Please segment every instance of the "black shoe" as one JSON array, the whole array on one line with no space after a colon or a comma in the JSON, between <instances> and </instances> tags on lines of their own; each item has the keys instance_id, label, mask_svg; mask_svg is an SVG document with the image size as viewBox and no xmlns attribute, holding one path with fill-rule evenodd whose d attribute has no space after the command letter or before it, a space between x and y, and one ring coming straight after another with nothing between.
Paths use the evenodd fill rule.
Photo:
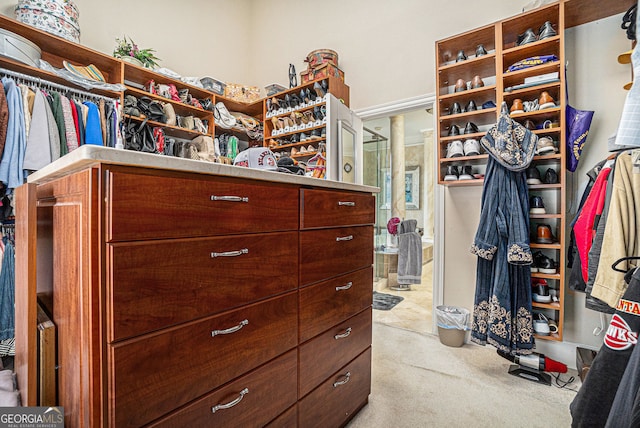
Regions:
<instances>
[{"instance_id":1,"label":"black shoe","mask_svg":"<svg viewBox=\"0 0 640 428\"><path fill-rule=\"evenodd\" d=\"M548 257L541 252L538 251L533 254L534 264L538 272L546 274L553 274L557 273L557 266L554 260Z\"/></svg>"},{"instance_id":2,"label":"black shoe","mask_svg":"<svg viewBox=\"0 0 640 428\"><path fill-rule=\"evenodd\" d=\"M546 21L540 28L538 34L538 39L541 40L552 37L557 35L556 31L554 30L552 25L550 21Z\"/></svg>"},{"instance_id":3,"label":"black shoe","mask_svg":"<svg viewBox=\"0 0 640 428\"><path fill-rule=\"evenodd\" d=\"M531 28L529 28L522 34L517 36L517 46L521 46L529 43L534 42L538 39L537 38L535 34Z\"/></svg>"},{"instance_id":4,"label":"black shoe","mask_svg":"<svg viewBox=\"0 0 640 428\"><path fill-rule=\"evenodd\" d=\"M463 113L462 112L459 102L454 102L451 107L450 109L450 113L451 115Z\"/></svg>"},{"instance_id":5,"label":"black shoe","mask_svg":"<svg viewBox=\"0 0 640 428\"><path fill-rule=\"evenodd\" d=\"M448 136L456 136L460 135L460 130L457 125L453 124L450 128L448 134Z\"/></svg>"},{"instance_id":6,"label":"black shoe","mask_svg":"<svg viewBox=\"0 0 640 428\"><path fill-rule=\"evenodd\" d=\"M551 168L548 168L545 174L543 183L548 184L557 184L558 182L558 176L556 172L556 171Z\"/></svg>"},{"instance_id":7,"label":"black shoe","mask_svg":"<svg viewBox=\"0 0 640 428\"><path fill-rule=\"evenodd\" d=\"M290 103L291 107L297 107L302 102L298 96L299 95L293 94L291 94L290 99Z\"/></svg>"},{"instance_id":8,"label":"black shoe","mask_svg":"<svg viewBox=\"0 0 640 428\"><path fill-rule=\"evenodd\" d=\"M458 167L454 165L449 165L448 167L447 165L446 173L443 179L445 181L454 181L458 180L459 174Z\"/></svg>"},{"instance_id":9,"label":"black shoe","mask_svg":"<svg viewBox=\"0 0 640 428\"><path fill-rule=\"evenodd\" d=\"M460 180L470 180L474 179L473 174L472 166L470 165L466 165L461 167L460 174L458 178Z\"/></svg>"},{"instance_id":10,"label":"black shoe","mask_svg":"<svg viewBox=\"0 0 640 428\"><path fill-rule=\"evenodd\" d=\"M476 57L482 56L487 54L487 52L483 45L481 44L479 44L476 49L475 53Z\"/></svg>"},{"instance_id":11,"label":"black shoe","mask_svg":"<svg viewBox=\"0 0 640 428\"><path fill-rule=\"evenodd\" d=\"M532 214L546 214L546 212L543 201L542 197L538 196L532 196L530 202L530 209L529 213Z\"/></svg>"},{"instance_id":12,"label":"black shoe","mask_svg":"<svg viewBox=\"0 0 640 428\"><path fill-rule=\"evenodd\" d=\"M482 109L496 108L496 104L491 100L487 101L482 104Z\"/></svg>"},{"instance_id":13,"label":"black shoe","mask_svg":"<svg viewBox=\"0 0 640 428\"><path fill-rule=\"evenodd\" d=\"M289 143L296 143L300 142L300 136L297 134L293 134L290 138Z\"/></svg>"},{"instance_id":14,"label":"black shoe","mask_svg":"<svg viewBox=\"0 0 640 428\"><path fill-rule=\"evenodd\" d=\"M526 173L526 178L527 184L532 185L542 184L541 183L541 178L539 170L535 167L535 166L531 165L527 168Z\"/></svg>"},{"instance_id":15,"label":"black shoe","mask_svg":"<svg viewBox=\"0 0 640 428\"><path fill-rule=\"evenodd\" d=\"M479 131L478 127L473 123L469 122L467 122L467 123L464 130L464 134L469 134L478 133Z\"/></svg>"},{"instance_id":16,"label":"black shoe","mask_svg":"<svg viewBox=\"0 0 640 428\"><path fill-rule=\"evenodd\" d=\"M477 107L474 101L472 100L470 100L466 107L466 112L476 111L477 109Z\"/></svg>"},{"instance_id":17,"label":"black shoe","mask_svg":"<svg viewBox=\"0 0 640 428\"><path fill-rule=\"evenodd\" d=\"M466 60L467 58L464 52L464 50L460 50L457 55L456 60L456 62L458 62Z\"/></svg>"}]
</instances>

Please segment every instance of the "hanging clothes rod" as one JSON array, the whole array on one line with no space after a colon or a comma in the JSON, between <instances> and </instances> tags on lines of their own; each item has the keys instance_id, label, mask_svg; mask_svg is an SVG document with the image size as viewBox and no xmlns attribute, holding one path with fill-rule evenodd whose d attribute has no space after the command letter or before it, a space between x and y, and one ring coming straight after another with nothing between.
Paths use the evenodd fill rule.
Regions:
<instances>
[{"instance_id":1,"label":"hanging clothes rod","mask_svg":"<svg viewBox=\"0 0 640 428\"><path fill-rule=\"evenodd\" d=\"M115 102L117 99L73 88L59 84L43 79L22 73L0 68L0 74L2 74L31 82L40 85L45 85L51 88L67 91L84 97L91 98L103 99L106 101Z\"/></svg>"}]
</instances>

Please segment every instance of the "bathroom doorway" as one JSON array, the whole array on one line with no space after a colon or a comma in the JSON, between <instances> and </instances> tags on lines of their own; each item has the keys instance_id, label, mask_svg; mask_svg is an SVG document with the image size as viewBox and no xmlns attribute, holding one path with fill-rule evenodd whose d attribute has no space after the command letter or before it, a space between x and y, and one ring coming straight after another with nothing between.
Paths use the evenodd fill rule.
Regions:
<instances>
[{"instance_id":1,"label":"bathroom doorway","mask_svg":"<svg viewBox=\"0 0 640 428\"><path fill-rule=\"evenodd\" d=\"M433 333L432 312L433 298L434 184L433 114L430 108L418 108L393 115L402 115L404 124L403 143L404 143L406 208L403 219L415 219L422 237L423 251L422 279L420 284L412 284L408 290L399 291L394 289L397 273L397 238L387 232L387 223L391 216L391 185L392 169L391 140L391 115L364 121L363 157L364 161L364 184L379 187L381 191L377 196L375 235L374 288L376 292L403 297L402 301L389 311L374 310L374 321L422 333Z\"/></svg>"}]
</instances>

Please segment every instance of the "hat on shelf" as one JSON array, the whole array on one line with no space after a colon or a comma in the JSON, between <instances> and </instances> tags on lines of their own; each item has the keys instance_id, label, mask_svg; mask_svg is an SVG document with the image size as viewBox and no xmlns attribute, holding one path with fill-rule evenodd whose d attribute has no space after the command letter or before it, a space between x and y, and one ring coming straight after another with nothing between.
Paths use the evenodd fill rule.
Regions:
<instances>
[{"instance_id":1,"label":"hat on shelf","mask_svg":"<svg viewBox=\"0 0 640 428\"><path fill-rule=\"evenodd\" d=\"M506 168L513 171L522 171L528 168L535 153L537 144L538 137L528 129L512 119L509 115L507 104L503 102L501 108L501 113L497 123L481 138L481 144L485 149L489 155Z\"/></svg>"},{"instance_id":2,"label":"hat on shelf","mask_svg":"<svg viewBox=\"0 0 640 428\"><path fill-rule=\"evenodd\" d=\"M95 65L91 64L84 66L74 65L65 60L63 63L64 68L72 74L77 77L101 82L105 82L105 78L99 69Z\"/></svg>"}]
</instances>

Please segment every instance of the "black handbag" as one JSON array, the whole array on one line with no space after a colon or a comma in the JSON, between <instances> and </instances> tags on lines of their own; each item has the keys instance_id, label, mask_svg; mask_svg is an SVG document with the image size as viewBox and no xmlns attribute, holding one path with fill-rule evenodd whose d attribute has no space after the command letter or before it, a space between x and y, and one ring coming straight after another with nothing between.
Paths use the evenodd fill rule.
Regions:
<instances>
[{"instance_id":1,"label":"black handbag","mask_svg":"<svg viewBox=\"0 0 640 428\"><path fill-rule=\"evenodd\" d=\"M138 101L137 105L140 112L146 116L150 120L162 123L166 123L166 118L162 104L160 102L153 100L148 97L141 97Z\"/></svg>"},{"instance_id":2,"label":"black handbag","mask_svg":"<svg viewBox=\"0 0 640 428\"><path fill-rule=\"evenodd\" d=\"M136 151L151 153L157 153L156 148L156 144L151 127L147 123L146 119L141 123L130 120L126 123L124 131L125 143L125 149Z\"/></svg>"}]
</instances>

